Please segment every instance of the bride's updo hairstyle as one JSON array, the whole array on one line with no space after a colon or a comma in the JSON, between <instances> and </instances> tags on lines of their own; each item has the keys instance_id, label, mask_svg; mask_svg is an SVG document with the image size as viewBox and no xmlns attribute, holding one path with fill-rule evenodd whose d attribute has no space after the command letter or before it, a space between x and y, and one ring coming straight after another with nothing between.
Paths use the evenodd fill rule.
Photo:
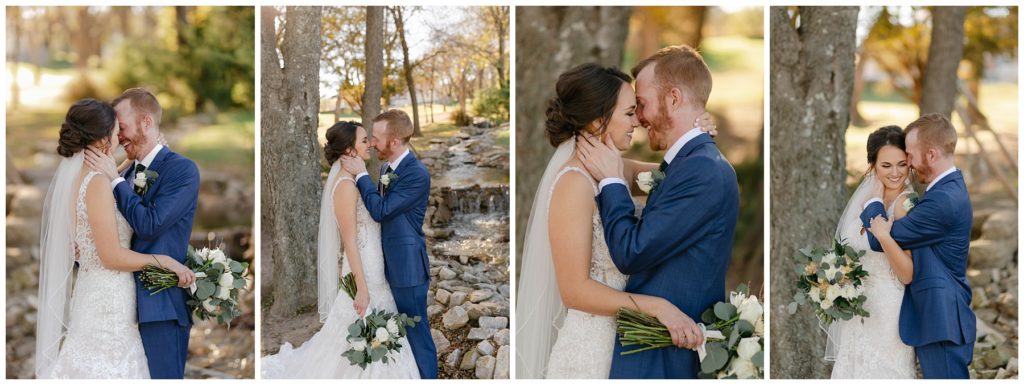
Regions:
<instances>
[{"instance_id":1,"label":"bride's updo hairstyle","mask_svg":"<svg viewBox=\"0 0 1024 385\"><path fill-rule=\"evenodd\" d=\"M346 153L355 146L355 139L357 136L357 129L362 128L359 123L352 121L340 121L331 126L326 132L326 143L324 146L324 154L328 164L332 164L342 155Z\"/></svg>"},{"instance_id":2,"label":"bride's updo hairstyle","mask_svg":"<svg viewBox=\"0 0 1024 385\"><path fill-rule=\"evenodd\" d=\"M892 145L906 152L905 141L905 136L903 131L899 126L889 125L878 129L870 134L867 140L867 159L871 169L873 168L877 159L879 151L886 145Z\"/></svg>"},{"instance_id":3,"label":"bride's updo hairstyle","mask_svg":"<svg viewBox=\"0 0 1024 385\"><path fill-rule=\"evenodd\" d=\"M110 104L90 98L77 101L69 109L60 128L57 153L64 157L71 157L97 141L109 138L113 130L116 119L116 112Z\"/></svg>"},{"instance_id":4,"label":"bride's updo hairstyle","mask_svg":"<svg viewBox=\"0 0 1024 385\"><path fill-rule=\"evenodd\" d=\"M578 66L560 75L556 84L556 96L549 101L546 113L546 133L551 144L555 147L579 134L590 123L598 119L604 122L596 134L603 134L614 110L622 83L630 84L631 78L620 70L591 63L587 63Z\"/></svg>"}]
</instances>

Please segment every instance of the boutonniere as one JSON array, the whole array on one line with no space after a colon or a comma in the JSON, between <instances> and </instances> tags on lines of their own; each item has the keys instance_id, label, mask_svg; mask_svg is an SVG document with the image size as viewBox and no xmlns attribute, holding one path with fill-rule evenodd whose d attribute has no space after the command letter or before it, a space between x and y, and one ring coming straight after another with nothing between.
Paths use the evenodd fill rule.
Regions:
<instances>
[{"instance_id":1,"label":"boutonniere","mask_svg":"<svg viewBox=\"0 0 1024 385\"><path fill-rule=\"evenodd\" d=\"M399 176L393 171L391 171L381 176L381 182L385 189L389 187L391 183L397 180Z\"/></svg>"},{"instance_id":2,"label":"boutonniere","mask_svg":"<svg viewBox=\"0 0 1024 385\"><path fill-rule=\"evenodd\" d=\"M919 200L919 196L916 192L912 192L907 195L907 199L903 202L903 206L904 210L908 213L915 207Z\"/></svg>"},{"instance_id":3,"label":"boutonniere","mask_svg":"<svg viewBox=\"0 0 1024 385\"><path fill-rule=\"evenodd\" d=\"M135 191L141 195L145 195L151 185L155 182L159 175L157 172L150 170L146 170L141 172L137 172L133 182L135 187Z\"/></svg>"},{"instance_id":4,"label":"boutonniere","mask_svg":"<svg viewBox=\"0 0 1024 385\"><path fill-rule=\"evenodd\" d=\"M637 184L644 193L650 194L661 182L666 176L664 172L655 169L654 171L642 172L637 175Z\"/></svg>"}]
</instances>

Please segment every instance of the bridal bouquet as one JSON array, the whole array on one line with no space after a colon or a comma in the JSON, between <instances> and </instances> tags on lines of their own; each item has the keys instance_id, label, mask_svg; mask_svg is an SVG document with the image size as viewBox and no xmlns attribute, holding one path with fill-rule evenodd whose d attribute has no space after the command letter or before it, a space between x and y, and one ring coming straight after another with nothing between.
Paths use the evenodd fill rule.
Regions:
<instances>
[{"instance_id":1,"label":"bridal bouquet","mask_svg":"<svg viewBox=\"0 0 1024 385\"><path fill-rule=\"evenodd\" d=\"M190 288L187 303L196 317L202 320L215 319L218 323L229 324L231 320L241 315L241 311L238 307L238 291L248 285L245 278L248 274L248 263L236 261L226 256L224 252L218 248L197 250L189 246L185 265L195 273L197 279ZM142 269L140 279L148 290L152 291L151 295L177 286L178 278L176 274L162 267L149 264Z\"/></svg>"},{"instance_id":2,"label":"bridal bouquet","mask_svg":"<svg viewBox=\"0 0 1024 385\"><path fill-rule=\"evenodd\" d=\"M348 359L350 364L357 365L364 370L368 364L379 361L385 364L389 363L389 355L401 349L400 339L406 336L408 327L412 327L421 320L420 316L410 317L403 313L393 313L380 310L372 310L364 317L353 322L348 328L349 335L345 338L351 347L341 355ZM354 299L356 292L354 276L349 272L341 281L341 285L350 298Z\"/></svg>"},{"instance_id":3,"label":"bridal bouquet","mask_svg":"<svg viewBox=\"0 0 1024 385\"><path fill-rule=\"evenodd\" d=\"M763 335L764 331L763 308L756 296L748 295L748 287L742 284L731 293L729 302L719 302L704 312L701 316L703 323L699 324L705 332L705 343L697 349L701 364L701 369L697 377L704 378L763 378ZM617 314L617 332L622 347L637 345L642 347L620 353L624 355L632 354L648 350L674 346L667 328L654 317L632 309L620 308Z\"/></svg>"},{"instance_id":4,"label":"bridal bouquet","mask_svg":"<svg viewBox=\"0 0 1024 385\"><path fill-rule=\"evenodd\" d=\"M703 312L701 317L705 330L705 344L698 349L701 367L697 377L715 379L729 378L748 379L763 379L764 361L764 322L763 307L756 296L750 295L747 285L741 284L731 293L728 302L719 302Z\"/></svg>"},{"instance_id":5,"label":"bridal bouquet","mask_svg":"<svg viewBox=\"0 0 1024 385\"><path fill-rule=\"evenodd\" d=\"M831 249L813 248L801 249L799 254L795 256L795 269L798 276L796 283L798 290L787 309L790 314L795 314L799 305L810 305L814 310L816 315L824 325L828 325L838 319L849 320L855 316L868 317L869 313L863 308L867 298L863 293L863 279L869 275L862 267L860 260L866 251L858 251L836 239Z\"/></svg>"}]
</instances>

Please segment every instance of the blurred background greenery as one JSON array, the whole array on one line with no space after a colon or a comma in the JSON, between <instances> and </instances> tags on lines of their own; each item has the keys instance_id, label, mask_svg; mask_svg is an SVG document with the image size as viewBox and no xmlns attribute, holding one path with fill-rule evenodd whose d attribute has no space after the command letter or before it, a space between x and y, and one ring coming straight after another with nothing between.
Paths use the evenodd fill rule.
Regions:
<instances>
[{"instance_id":1,"label":"blurred background greenery","mask_svg":"<svg viewBox=\"0 0 1024 385\"><path fill-rule=\"evenodd\" d=\"M7 7L6 111L7 159L7 258L8 348L7 374L9 378L31 378L32 366L36 279L39 213L46 187L60 158L55 152L59 130L68 106L82 98L110 100L129 87L144 87L155 94L164 110L161 130L172 149L195 161L200 168L201 186L192 242L196 246L221 246L235 259L253 261L252 234L254 202L254 111L255 13L253 7L176 6L172 7L98 7ZM254 362L254 296L251 290L242 297L244 314L228 328L204 322L193 327L186 377L253 378ZM119 149L117 159L126 157Z\"/></svg>"},{"instance_id":2,"label":"blurred background greenery","mask_svg":"<svg viewBox=\"0 0 1024 385\"><path fill-rule=\"evenodd\" d=\"M530 7L517 7L517 53L517 243L522 251L522 240L537 184L553 150L543 135L544 103L554 95L554 81L561 72L588 61L617 66L628 73L635 64L665 46L683 44L697 48L712 72L713 86L706 109L713 115L720 133L715 142L735 168L740 189L740 210L727 285L730 289L741 283L748 283L756 295L763 286L763 132L764 70L763 7L577 7L539 7L536 12L545 14L576 13L570 16L563 15L568 21L535 29L537 22L524 22L524 12L534 12ZM634 131L632 147L624 157L658 163L663 155L649 150L646 128ZM530 63L540 60L539 56L559 54L558 58L573 57L560 51L574 48L546 47L544 40L559 34L558 42L581 47L570 62L545 62L535 68ZM559 27L585 30L579 36L558 30ZM589 40L592 36L605 36L607 40ZM535 51L538 58L526 57ZM521 255L517 255L517 264L521 263Z\"/></svg>"}]
</instances>

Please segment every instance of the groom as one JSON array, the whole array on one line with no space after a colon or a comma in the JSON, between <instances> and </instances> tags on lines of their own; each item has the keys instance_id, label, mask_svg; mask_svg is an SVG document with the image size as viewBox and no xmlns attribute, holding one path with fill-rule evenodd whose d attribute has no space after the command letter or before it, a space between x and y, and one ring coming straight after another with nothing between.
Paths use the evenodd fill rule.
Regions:
<instances>
[{"instance_id":1,"label":"groom","mask_svg":"<svg viewBox=\"0 0 1024 385\"><path fill-rule=\"evenodd\" d=\"M704 110L712 85L710 72L700 55L687 45L666 47L640 63L631 71L636 79L637 113L642 124L648 128L651 150L666 151L660 169L665 175L653 188L640 218L634 217L634 207L626 182L622 178L621 156L612 143L593 144L578 138L578 156L595 179L600 180L597 202L610 254L619 271L630 276L624 291L665 298L686 314L678 319L661 320L669 330L676 345L689 349L664 348L623 356L621 344L616 341L610 378L695 378L699 370L698 356L692 349L702 342L703 334L693 321L706 309L725 299L725 276L731 257L731 250L738 214L738 187L735 172L707 134L692 124Z\"/></svg>"},{"instance_id":2,"label":"groom","mask_svg":"<svg viewBox=\"0 0 1024 385\"><path fill-rule=\"evenodd\" d=\"M194 162L173 152L158 142L162 109L154 95L143 88L131 88L112 101L119 123L118 140L134 164L119 176L112 159L102 157L93 149L87 152L87 161L110 179L118 208L134 231L130 248L139 253L168 255L184 264L197 203L200 182L198 169ZM153 294L139 281L140 272L135 272L139 328L152 379L183 379L188 351L189 334L192 324L191 315L186 304L187 297L184 289L174 288Z\"/></svg>"},{"instance_id":3,"label":"groom","mask_svg":"<svg viewBox=\"0 0 1024 385\"><path fill-rule=\"evenodd\" d=\"M342 156L342 164L346 171L355 175L362 199L372 219L380 224L387 279L399 312L422 319L406 334L422 379L437 379L437 356L427 319L427 292L429 285L429 263L422 226L430 192L430 177L426 168L409 150L408 142L413 133L413 125L407 114L399 110L388 110L373 119L371 144L377 151L379 160L386 161L381 170L381 182L374 185L366 170L364 161L359 157Z\"/></svg>"},{"instance_id":4,"label":"groom","mask_svg":"<svg viewBox=\"0 0 1024 385\"><path fill-rule=\"evenodd\" d=\"M925 379L969 379L968 366L972 360L976 331L976 318L970 307L972 292L966 277L973 213L963 176L954 166L954 154L957 138L956 132L950 121L941 115L931 114L921 117L907 126L905 142L909 163L916 170L920 182L928 185L922 198L905 216L891 224L891 238L903 249L911 249L913 258L913 276L905 291L900 313L899 330L902 341L914 348ZM881 196L876 196L866 202L861 218L864 227L870 229L872 225L887 219ZM869 231L867 235L872 250L883 251L880 241Z\"/></svg>"}]
</instances>

